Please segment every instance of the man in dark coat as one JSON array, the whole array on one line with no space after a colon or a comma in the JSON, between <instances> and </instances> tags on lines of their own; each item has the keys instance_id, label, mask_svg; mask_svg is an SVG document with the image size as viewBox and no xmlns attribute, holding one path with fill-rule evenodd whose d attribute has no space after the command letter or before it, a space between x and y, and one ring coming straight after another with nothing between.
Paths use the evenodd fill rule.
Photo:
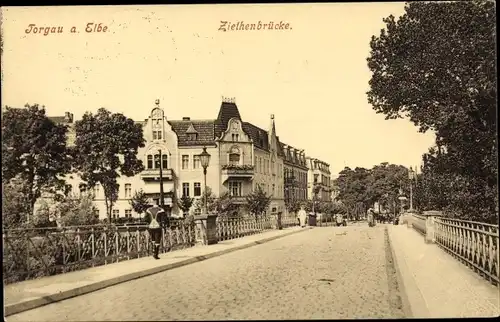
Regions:
<instances>
[{"instance_id":1,"label":"man in dark coat","mask_svg":"<svg viewBox=\"0 0 500 322\"><path fill-rule=\"evenodd\" d=\"M166 212L158 205L158 201L154 206L147 208L146 212L149 216L150 220L149 227L149 231L154 248L154 253L153 257L156 259L159 259L159 251L162 234L162 227L161 223L164 223Z\"/></svg>"}]
</instances>

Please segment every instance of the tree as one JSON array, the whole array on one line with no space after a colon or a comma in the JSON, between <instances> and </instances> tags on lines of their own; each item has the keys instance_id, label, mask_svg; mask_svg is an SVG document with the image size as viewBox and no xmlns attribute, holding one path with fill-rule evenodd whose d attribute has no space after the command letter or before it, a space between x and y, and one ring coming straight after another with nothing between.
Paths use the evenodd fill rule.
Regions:
<instances>
[{"instance_id":1,"label":"tree","mask_svg":"<svg viewBox=\"0 0 500 322\"><path fill-rule=\"evenodd\" d=\"M32 213L35 203L43 191L52 192L63 191L68 192L63 176L70 171L71 159L66 144L67 127L63 125L56 124L46 116L44 107L40 108L38 104L32 105L27 104L24 109L20 109L7 107L2 116L2 182L8 182L15 178L21 179L25 188L26 197Z\"/></svg>"},{"instance_id":2,"label":"tree","mask_svg":"<svg viewBox=\"0 0 500 322\"><path fill-rule=\"evenodd\" d=\"M86 182L88 187L93 188L98 182L103 187L108 218L111 222L112 208L117 199L119 186L116 179L122 175L129 177L141 172L144 168L141 160L137 158L138 149L144 145L142 126L120 113L112 113L101 107L95 115L89 112L85 113L82 119L75 123L76 138L75 143L75 168L80 174L82 179Z\"/></svg>"},{"instance_id":3,"label":"tree","mask_svg":"<svg viewBox=\"0 0 500 322\"><path fill-rule=\"evenodd\" d=\"M12 180L6 183L2 182L2 223L4 228L8 229L13 228L17 228L26 223L27 219L31 214L30 204L26 193L25 192L26 186L24 185L22 180Z\"/></svg>"},{"instance_id":4,"label":"tree","mask_svg":"<svg viewBox=\"0 0 500 322\"><path fill-rule=\"evenodd\" d=\"M149 200L145 192L141 189L142 190L136 191L135 190L134 195L132 198L129 202L129 203L134 211L139 214L143 214L148 208L150 206L149 204Z\"/></svg>"},{"instance_id":5,"label":"tree","mask_svg":"<svg viewBox=\"0 0 500 322\"><path fill-rule=\"evenodd\" d=\"M261 186L257 186L257 189L255 190L246 197L247 207L250 213L257 217L263 213L267 210L271 202L271 196L268 196L264 191Z\"/></svg>"},{"instance_id":6,"label":"tree","mask_svg":"<svg viewBox=\"0 0 500 322\"><path fill-rule=\"evenodd\" d=\"M192 206L194 201L194 199L189 197L189 196L183 195L178 201L178 205L179 207L183 212L184 217L188 213Z\"/></svg>"},{"instance_id":7,"label":"tree","mask_svg":"<svg viewBox=\"0 0 500 322\"><path fill-rule=\"evenodd\" d=\"M57 202L54 207L54 211L53 216L59 219L63 226L71 226L90 225L97 224L98 220L97 208L94 206L93 197L90 193L85 193L76 198L72 196L69 196L60 202Z\"/></svg>"},{"instance_id":8,"label":"tree","mask_svg":"<svg viewBox=\"0 0 500 322\"><path fill-rule=\"evenodd\" d=\"M428 163L424 171L426 187L443 186L445 190L438 195L451 197L441 207L469 219L471 215L478 217L480 212L487 212L491 218L497 216L498 198L496 194L498 171L497 167L496 68L496 25L495 3L491 1L472 1L468 2L413 2L406 5L404 15L397 20L392 15L385 19L386 26L377 37L373 36L370 43L371 49L368 65L372 73L368 100L376 112L384 114L389 119L408 117L423 133L431 129L436 135L436 148L426 154L424 162ZM454 184L440 184L431 180L444 180Z\"/></svg>"}]
</instances>

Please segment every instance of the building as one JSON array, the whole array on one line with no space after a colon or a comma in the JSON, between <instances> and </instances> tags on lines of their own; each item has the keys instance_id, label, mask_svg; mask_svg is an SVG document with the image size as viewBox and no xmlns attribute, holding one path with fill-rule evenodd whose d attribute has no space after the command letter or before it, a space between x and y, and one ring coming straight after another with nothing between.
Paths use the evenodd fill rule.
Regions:
<instances>
[{"instance_id":1,"label":"building","mask_svg":"<svg viewBox=\"0 0 500 322\"><path fill-rule=\"evenodd\" d=\"M205 147L211 158L207 173L207 185L216 197L227 191L234 199L236 203L243 204L247 196L259 186L272 198L268 212L283 212L285 208L285 190L284 173L290 174L297 179L298 184L293 186L293 195L302 200L307 199L307 168L304 150L298 150L281 143L277 135L274 115L270 115L268 131L243 120L234 99L223 98L218 114L216 119L198 120L185 117L180 120L170 120L167 113L160 107L158 99L146 119L137 123L142 125L146 145L138 150L138 157L142 159L145 170L133 177L120 176L118 198L113 208L112 217L137 217L130 205L130 201L136 191L143 190L152 201L160 199L159 169L162 168L165 203L168 213L173 216L181 216L182 212L177 205L176 200L184 195L199 199L203 190L203 172L199 156ZM103 188L97 184L93 191L100 218L106 218L106 211ZM73 117L69 112L63 117L52 117L54 121L69 125L68 144L74 142ZM74 174L66 178L72 187L74 196L86 190L85 184ZM200 212L193 206L191 212Z\"/></svg>"},{"instance_id":2,"label":"building","mask_svg":"<svg viewBox=\"0 0 500 322\"><path fill-rule=\"evenodd\" d=\"M306 201L308 196L307 192L308 180L308 170L306 162L306 158L304 150L300 150L290 145L282 143L281 148L283 152L284 176L284 194L285 202L302 201Z\"/></svg>"},{"instance_id":3,"label":"building","mask_svg":"<svg viewBox=\"0 0 500 322\"><path fill-rule=\"evenodd\" d=\"M329 164L316 158L306 157L306 162L308 169L308 199L313 199L314 193L315 188L319 190L316 196L315 195L316 200L328 202L332 201L331 196L331 184L330 175Z\"/></svg>"}]
</instances>

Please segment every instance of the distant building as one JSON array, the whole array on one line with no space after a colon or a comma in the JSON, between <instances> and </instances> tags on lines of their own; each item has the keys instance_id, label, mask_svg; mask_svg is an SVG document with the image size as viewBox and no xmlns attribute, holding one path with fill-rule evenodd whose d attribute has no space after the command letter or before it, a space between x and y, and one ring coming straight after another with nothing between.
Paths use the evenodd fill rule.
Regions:
<instances>
[{"instance_id":1,"label":"distant building","mask_svg":"<svg viewBox=\"0 0 500 322\"><path fill-rule=\"evenodd\" d=\"M328 202L332 201L331 196L331 188L329 164L325 162L315 158L306 157L307 164L308 170L308 199L312 199L314 194L315 187L319 187L319 191L316 196L316 200Z\"/></svg>"}]
</instances>

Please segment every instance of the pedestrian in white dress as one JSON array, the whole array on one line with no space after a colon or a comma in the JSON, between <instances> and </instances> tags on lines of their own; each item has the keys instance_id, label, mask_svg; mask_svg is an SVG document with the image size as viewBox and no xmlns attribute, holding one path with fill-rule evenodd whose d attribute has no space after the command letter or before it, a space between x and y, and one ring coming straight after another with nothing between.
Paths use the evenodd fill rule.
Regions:
<instances>
[{"instance_id":1,"label":"pedestrian in white dress","mask_svg":"<svg viewBox=\"0 0 500 322\"><path fill-rule=\"evenodd\" d=\"M298 216L300 224L301 227L305 227L306 225L307 214L303 206L302 205L298 213Z\"/></svg>"}]
</instances>

